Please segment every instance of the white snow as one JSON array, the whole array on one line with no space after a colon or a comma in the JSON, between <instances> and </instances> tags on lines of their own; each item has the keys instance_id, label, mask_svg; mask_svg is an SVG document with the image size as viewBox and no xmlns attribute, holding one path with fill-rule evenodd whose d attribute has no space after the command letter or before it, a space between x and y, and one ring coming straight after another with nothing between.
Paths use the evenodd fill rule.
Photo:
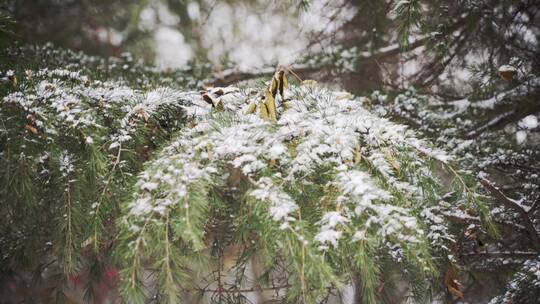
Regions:
<instances>
[{"instance_id":1,"label":"white snow","mask_svg":"<svg viewBox=\"0 0 540 304\"><path fill-rule=\"evenodd\" d=\"M316 235L314 239L318 242L322 244L329 243L333 246L336 247L339 239L341 238L342 234L342 232L331 229L324 229ZM325 247L320 247L323 248L327 248Z\"/></svg>"},{"instance_id":2,"label":"white snow","mask_svg":"<svg viewBox=\"0 0 540 304\"><path fill-rule=\"evenodd\" d=\"M499 67L498 71L502 73L505 72L515 72L516 70L516 68L510 65L503 65Z\"/></svg>"},{"instance_id":3,"label":"white snow","mask_svg":"<svg viewBox=\"0 0 540 304\"><path fill-rule=\"evenodd\" d=\"M266 178L262 178L259 183L259 189L253 190L250 195L259 200L266 201L270 201L270 214L273 220L278 221L283 221L287 222L294 219L291 214L298 209L298 207L288 194L279 190L273 185L271 180Z\"/></svg>"},{"instance_id":4,"label":"white snow","mask_svg":"<svg viewBox=\"0 0 540 304\"><path fill-rule=\"evenodd\" d=\"M516 135L516 142L519 144L524 144L526 142L527 138L527 132L522 130L518 131L517 131L515 135Z\"/></svg>"},{"instance_id":5,"label":"white snow","mask_svg":"<svg viewBox=\"0 0 540 304\"><path fill-rule=\"evenodd\" d=\"M518 126L524 129L528 129L528 130L537 128L538 126L538 118L534 115L529 115L522 119L518 122Z\"/></svg>"},{"instance_id":6,"label":"white snow","mask_svg":"<svg viewBox=\"0 0 540 304\"><path fill-rule=\"evenodd\" d=\"M290 109L279 109L279 119L275 125L259 118L259 114L247 115L242 110L251 99L235 87L226 89L227 94L217 96L218 87L207 92L224 103L223 115L231 115L226 123L209 115L212 107L203 101L200 94L164 91L164 96L150 92L143 99L147 107L165 101L173 103L181 101L196 123L193 128L186 128L152 161L140 176L138 184L140 191L131 206L133 217L148 216L153 212L162 214L169 206L177 204L190 206L188 191L192 184L202 181L221 186L236 179L245 181L253 188L247 193L250 198L267 205L268 217L276 222L276 227L288 233L294 233L301 242L316 242L321 251L339 247L342 240L358 241L368 238L374 233L379 237L392 239L391 245L413 246L424 239L440 245L449 240L437 209L425 214L422 225L417 220L411 208L413 203L422 206L424 201L417 176L397 179L396 170L400 170L400 155L404 153L417 162L434 158L445 162L449 157L443 151L430 147L407 128L374 115L362 107L362 101L344 93L337 93L315 85L307 87L291 87L288 92ZM332 203L334 208L321 213L316 234L309 240L293 223L301 219L300 208L286 185L306 186L313 185L309 177L321 169L334 178L327 183L339 192ZM394 192L412 200L396 206ZM426 236L421 228L425 226L432 229ZM151 193L160 187L160 199ZM432 178L428 170L417 173ZM231 173L231 168L240 169Z\"/></svg>"}]
</instances>

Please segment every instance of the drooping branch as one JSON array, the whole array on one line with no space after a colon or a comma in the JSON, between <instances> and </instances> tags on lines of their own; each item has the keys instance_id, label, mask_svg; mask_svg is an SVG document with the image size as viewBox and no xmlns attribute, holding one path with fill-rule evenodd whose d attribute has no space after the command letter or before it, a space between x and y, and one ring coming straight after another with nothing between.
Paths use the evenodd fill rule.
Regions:
<instances>
[{"instance_id":1,"label":"drooping branch","mask_svg":"<svg viewBox=\"0 0 540 304\"><path fill-rule=\"evenodd\" d=\"M481 183L486 190L501 203L506 207L511 210L515 211L519 214L528 233L532 241L533 245L536 249L540 250L540 237L527 211L519 202L508 197L497 188L489 181L486 179L481 179Z\"/></svg>"}]
</instances>

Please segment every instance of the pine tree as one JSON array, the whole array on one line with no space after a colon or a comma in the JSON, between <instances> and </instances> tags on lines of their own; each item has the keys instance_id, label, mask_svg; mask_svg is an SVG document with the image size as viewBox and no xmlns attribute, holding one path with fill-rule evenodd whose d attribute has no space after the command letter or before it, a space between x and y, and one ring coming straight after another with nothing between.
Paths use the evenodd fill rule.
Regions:
<instances>
[{"instance_id":1,"label":"pine tree","mask_svg":"<svg viewBox=\"0 0 540 304\"><path fill-rule=\"evenodd\" d=\"M509 281L492 303L528 303L538 296L538 273L540 182L538 174L538 72L539 6L533 1L342 1L340 9L355 14L333 32L314 33L309 56L291 69L301 76L321 79L321 84L293 80L290 88L275 90L272 83L273 67L259 71L227 70L212 76L210 66L193 61L187 69L165 72L142 64L116 46L101 47L84 22L128 33L124 44L148 57L147 36L137 25L144 2L113 1L116 9L105 9L109 3L24 1L8 1L0 7L0 46L11 45L14 37L24 36L30 42L51 40L74 48L78 42L49 31L39 32L36 25L57 26L57 10L81 16L69 26L70 37L83 37L85 50L120 56L106 59L45 46L3 48L0 64L2 102L0 108L0 211L6 220L1 225L0 286L35 285L16 294L12 288L0 295L15 302L23 292L27 301L73 299L72 290L86 289L86 301L101 302L104 283L116 287L125 301L179 302L204 298L206 302L233 303L252 301L248 293L271 294L282 302L322 303L341 298L344 289L354 286L356 303L394 301L403 292L416 301L475 297L476 278L488 270ZM197 44L185 2L163 1L181 15L185 38ZM234 84L240 88L219 88L194 93L203 84ZM326 83L337 83L357 95L325 89ZM410 64L420 67L410 74L403 71ZM471 74L466 83L461 82L459 73ZM300 1L300 13L311 1ZM204 49L196 54L206 63ZM260 82L236 83L258 77ZM450 157L436 147L452 152ZM493 295L481 295L480 302Z\"/></svg>"},{"instance_id":2,"label":"pine tree","mask_svg":"<svg viewBox=\"0 0 540 304\"><path fill-rule=\"evenodd\" d=\"M250 88L213 89L207 92L184 92L152 83L152 75L126 57L107 62L49 48L12 51L12 56L35 51L39 56L70 57L95 64L86 71L97 71L89 77L75 64L65 69L12 70L5 73L3 88L6 93L2 103L2 212L7 218L3 225L3 244L8 247L2 264L4 276L26 269L41 277L45 268L56 268L61 278L55 287L57 300L65 291L63 284L72 285L85 276L88 297L100 297L91 279L100 280L115 266L121 269L121 289L125 302L143 302L150 297L175 303L186 293L200 292L211 301L239 301L246 263L256 257L261 259L263 272L256 278L259 288L283 287L279 297L288 302L309 303L323 301L353 279L362 281L357 296L369 303L393 297L391 284L405 282L415 300L426 299L443 291L442 278L456 266L452 256L453 224L445 219L450 216L477 218L489 227L486 208L473 180L457 171L448 155L418 138L413 131L372 114L364 108L365 99L329 90L310 82L276 90L280 85L255 88L261 94L250 95ZM210 267L224 272L223 254L231 245L240 248L234 268L238 281L227 289L217 276L218 287L212 290L196 285L198 276ZM274 99L276 120L265 120L260 103L256 113L245 114L251 102L259 102L262 97ZM129 88L131 71L149 76L136 88ZM98 80L103 69L113 81Z\"/></svg>"}]
</instances>

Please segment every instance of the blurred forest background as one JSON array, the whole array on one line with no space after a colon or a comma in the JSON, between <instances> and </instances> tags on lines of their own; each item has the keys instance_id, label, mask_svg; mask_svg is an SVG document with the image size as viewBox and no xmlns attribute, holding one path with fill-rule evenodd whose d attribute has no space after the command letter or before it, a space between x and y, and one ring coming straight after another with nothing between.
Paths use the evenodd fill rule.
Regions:
<instances>
[{"instance_id":1,"label":"blurred forest background","mask_svg":"<svg viewBox=\"0 0 540 304\"><path fill-rule=\"evenodd\" d=\"M540 123L540 2L533 0L458 0L454 1L388 0L304 0L274 1L252 0L106 0L1 0L0 5L0 47L4 50L30 44L55 46L102 57L125 57L128 52L142 63L155 66L155 71L173 78L177 71L196 78L188 84L190 90L212 85L227 85L270 77L278 64L286 65L303 79L313 79L324 85L369 97L367 103L374 112L410 126L456 156L464 167L475 176L488 178L499 187L485 187L493 207L491 212L495 222L500 225L500 235L494 237L481 229L473 232L477 219L449 218L463 225L462 238L470 241L456 244L462 272L460 293L448 292L447 302L492 303L534 303L540 294ZM13 64L13 56L3 54L0 60L2 74ZM0 242L3 252L11 238L5 232ZM4 81L10 81L10 75L4 74ZM6 254L3 263L11 258Z\"/></svg>"},{"instance_id":2,"label":"blurred forest background","mask_svg":"<svg viewBox=\"0 0 540 304\"><path fill-rule=\"evenodd\" d=\"M307 72L318 73L318 78L334 82L354 92L384 88L405 89L413 86L448 97L462 97L467 93L482 95L498 86L510 84L497 78L499 66L511 64L525 76L537 69L538 6L536 1L272 1L189 1L171 0L149 1L52 1L28 0L14 1L4 0L1 7L3 44L16 40L45 44L49 43L95 55L116 56L128 51L136 57L165 70L211 64L210 72L219 73L232 68L250 72L279 63L309 66Z\"/></svg>"}]
</instances>

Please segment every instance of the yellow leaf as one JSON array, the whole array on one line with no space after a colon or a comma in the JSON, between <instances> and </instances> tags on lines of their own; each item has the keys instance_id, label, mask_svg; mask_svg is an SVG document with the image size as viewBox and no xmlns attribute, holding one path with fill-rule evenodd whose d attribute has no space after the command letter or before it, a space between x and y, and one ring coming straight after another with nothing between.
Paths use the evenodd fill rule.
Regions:
<instances>
[{"instance_id":1,"label":"yellow leaf","mask_svg":"<svg viewBox=\"0 0 540 304\"><path fill-rule=\"evenodd\" d=\"M278 67L278 69L272 78L270 86L265 90L264 95L258 105L260 108L259 110L261 119L269 120L273 122L277 122L277 107L275 97L278 92L280 93L282 102L281 106L285 109L287 108L287 104L285 102L284 94L284 90L288 85L288 81L284 71L282 67ZM246 109L246 114L250 114L255 112L257 107L257 103L251 103Z\"/></svg>"},{"instance_id":2,"label":"yellow leaf","mask_svg":"<svg viewBox=\"0 0 540 304\"><path fill-rule=\"evenodd\" d=\"M251 114L255 113L256 109L256 105L255 102L251 102L253 103L250 103L246 110L246 114Z\"/></svg>"},{"instance_id":3,"label":"yellow leaf","mask_svg":"<svg viewBox=\"0 0 540 304\"><path fill-rule=\"evenodd\" d=\"M260 107L260 116L262 119L269 120L269 115L266 103L265 102L261 102Z\"/></svg>"},{"instance_id":4,"label":"yellow leaf","mask_svg":"<svg viewBox=\"0 0 540 304\"><path fill-rule=\"evenodd\" d=\"M265 103L267 107L269 118L271 121L276 122L277 120L277 111L274 97L273 97L271 92L267 91L266 94Z\"/></svg>"},{"instance_id":5,"label":"yellow leaf","mask_svg":"<svg viewBox=\"0 0 540 304\"><path fill-rule=\"evenodd\" d=\"M274 75L273 74L272 82L270 88L270 92L272 93L272 97L276 98L275 97L278 92L279 92L283 100L284 96L284 88L286 88L288 84L287 77L286 79L285 72L282 67L278 67L278 68Z\"/></svg>"}]
</instances>

